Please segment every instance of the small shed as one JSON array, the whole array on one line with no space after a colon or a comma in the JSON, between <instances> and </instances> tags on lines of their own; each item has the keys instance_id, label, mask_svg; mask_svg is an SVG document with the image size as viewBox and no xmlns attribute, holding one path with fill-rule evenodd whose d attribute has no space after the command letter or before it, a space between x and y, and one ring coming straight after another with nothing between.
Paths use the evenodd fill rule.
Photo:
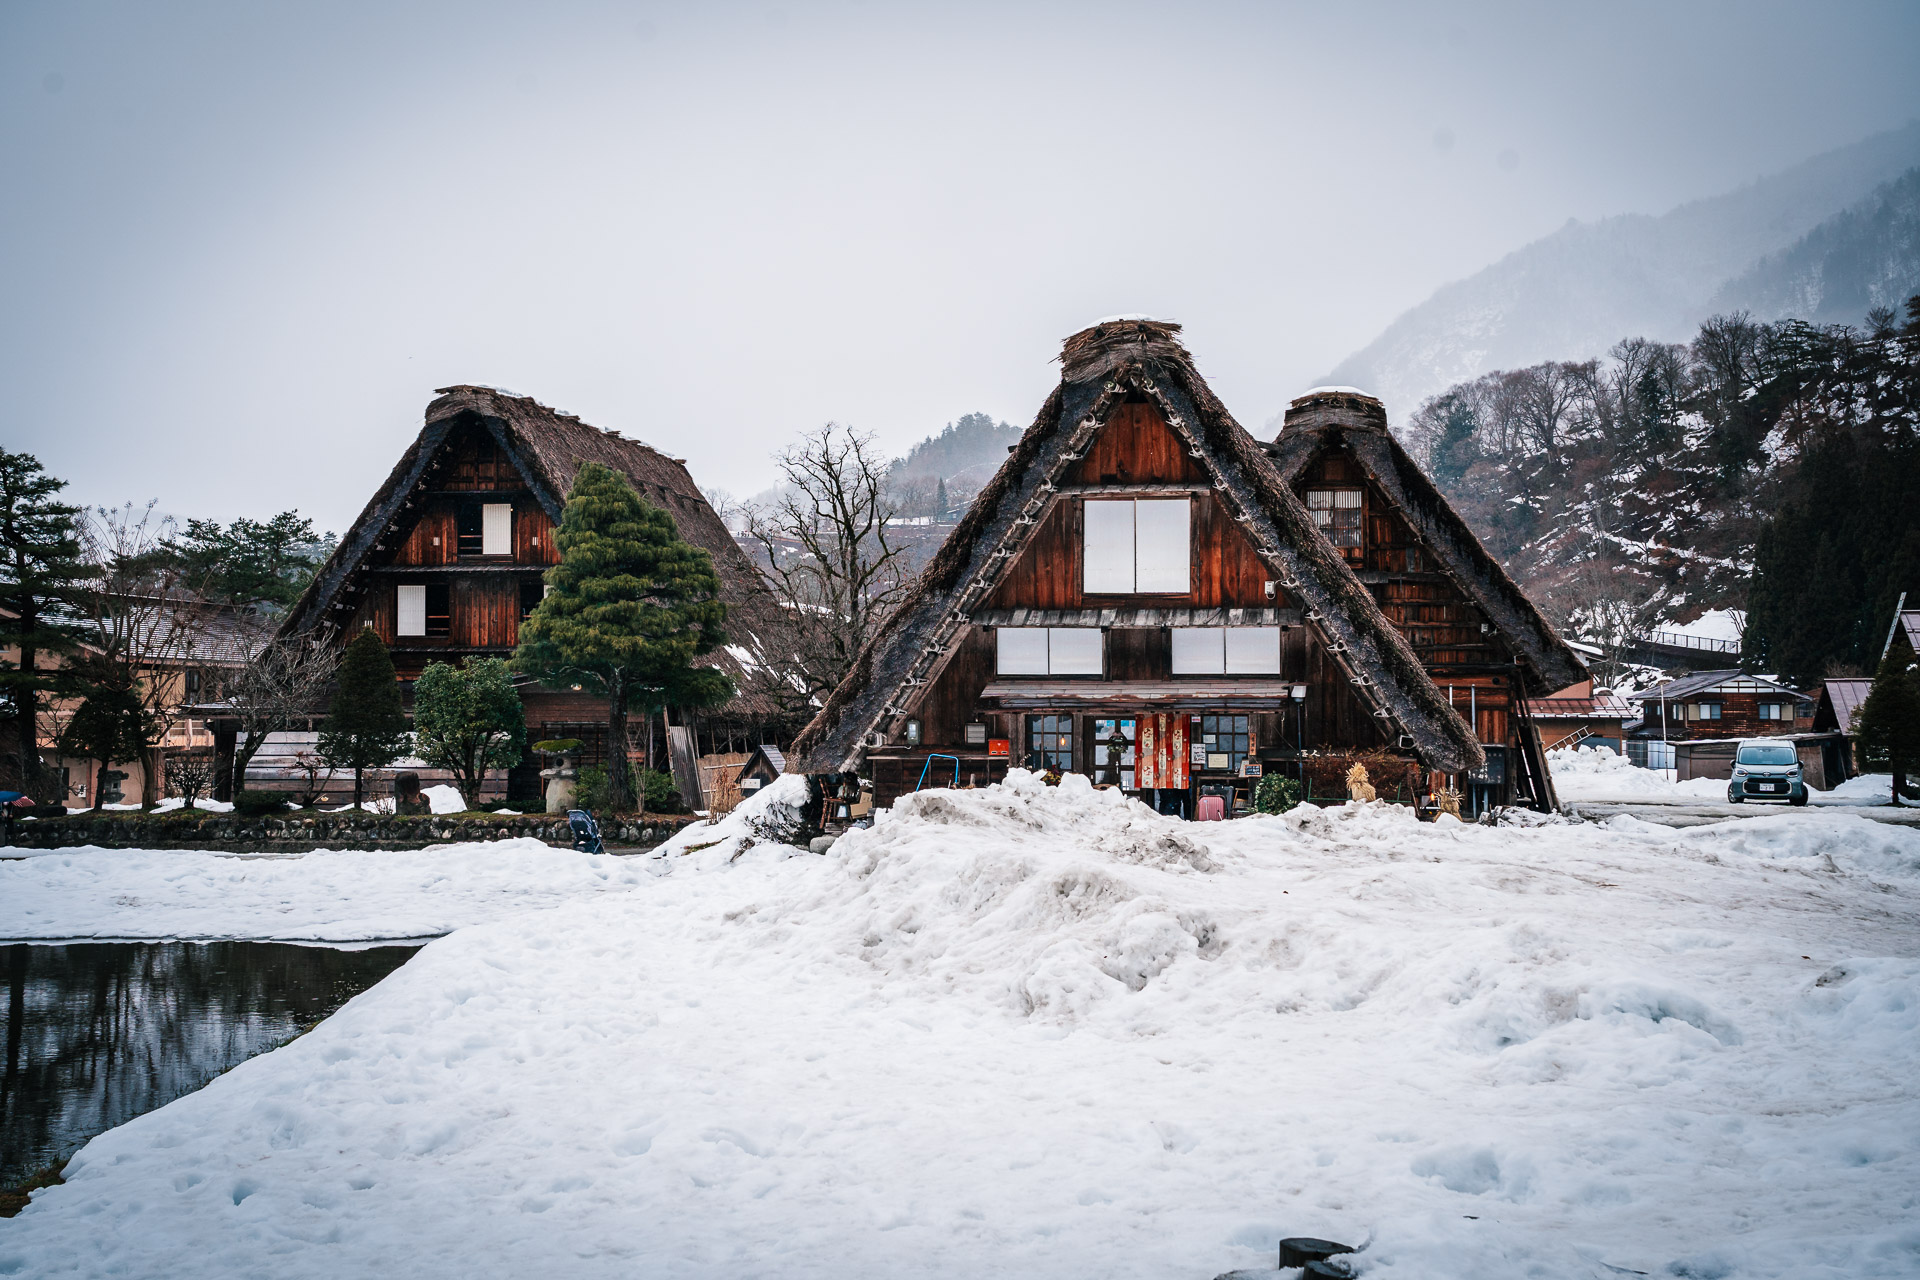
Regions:
<instances>
[{"instance_id":1,"label":"small shed","mask_svg":"<svg viewBox=\"0 0 1920 1280\"><path fill-rule=\"evenodd\" d=\"M1812 726L1816 732L1837 733L1843 736L1846 746L1842 754L1853 773L1864 772L1856 755L1855 738L1857 719L1873 683L1869 678L1828 679L1821 689Z\"/></svg>"},{"instance_id":2,"label":"small shed","mask_svg":"<svg viewBox=\"0 0 1920 1280\"><path fill-rule=\"evenodd\" d=\"M738 786L742 797L750 796L785 773L785 758L782 749L770 744L761 744L756 747L740 770Z\"/></svg>"}]
</instances>

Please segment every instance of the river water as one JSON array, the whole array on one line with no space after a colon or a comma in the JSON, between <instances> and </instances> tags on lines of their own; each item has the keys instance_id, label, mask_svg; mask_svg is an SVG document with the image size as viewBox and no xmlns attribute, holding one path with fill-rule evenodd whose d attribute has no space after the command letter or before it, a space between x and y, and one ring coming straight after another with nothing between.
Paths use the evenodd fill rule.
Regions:
<instances>
[{"instance_id":1,"label":"river water","mask_svg":"<svg viewBox=\"0 0 1920 1280\"><path fill-rule=\"evenodd\" d=\"M3 1072L0 1076L0 1186L70 1157L87 1139L195 1090L241 1061L287 1042L399 967L419 948L417 944L343 948L263 942L0 944L7 994Z\"/></svg>"}]
</instances>

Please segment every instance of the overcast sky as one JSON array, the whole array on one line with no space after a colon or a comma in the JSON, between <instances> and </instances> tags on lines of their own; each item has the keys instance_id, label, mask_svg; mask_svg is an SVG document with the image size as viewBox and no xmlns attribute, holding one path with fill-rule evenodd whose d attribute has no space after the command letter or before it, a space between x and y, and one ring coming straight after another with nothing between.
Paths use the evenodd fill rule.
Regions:
<instances>
[{"instance_id":1,"label":"overcast sky","mask_svg":"<svg viewBox=\"0 0 1920 1280\"><path fill-rule=\"evenodd\" d=\"M749 494L771 483L770 451L829 418L875 432L894 451L973 409L1026 425L1056 378L1059 339L1109 313L1179 318L1203 371L1242 423L1253 429L1411 304L1568 220L1668 209L1920 116L1920 4L1302 5L470 4L34 4L0 5L0 367L7 395L1 443L34 452L86 502L158 499L180 516L262 516L290 507L344 529L414 435L434 387L469 381L518 390L686 458L700 483Z\"/></svg>"}]
</instances>

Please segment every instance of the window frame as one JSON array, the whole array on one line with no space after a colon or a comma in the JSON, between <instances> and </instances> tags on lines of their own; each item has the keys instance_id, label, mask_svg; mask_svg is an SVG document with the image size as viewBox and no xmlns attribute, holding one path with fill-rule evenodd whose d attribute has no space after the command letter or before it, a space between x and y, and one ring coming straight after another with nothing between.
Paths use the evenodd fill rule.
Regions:
<instances>
[{"instance_id":1,"label":"window frame","mask_svg":"<svg viewBox=\"0 0 1920 1280\"><path fill-rule=\"evenodd\" d=\"M995 676L1021 678L1048 677L1104 679L1106 671L1106 638L1104 629L1091 627L996 627L995 632ZM1028 648L1015 650L1025 659L1017 669L1008 669L1006 640L1010 632L1024 645L1030 645L1038 639L1040 659L1037 670L1032 658L1035 650ZM1090 640L1094 653L1090 655L1084 647L1076 655L1071 646L1085 646ZM1062 656L1056 660L1056 633L1061 633L1058 638ZM1097 661L1089 663L1088 658L1097 656Z\"/></svg>"},{"instance_id":2,"label":"window frame","mask_svg":"<svg viewBox=\"0 0 1920 1280\"><path fill-rule=\"evenodd\" d=\"M1193 497L1104 498L1089 496L1081 500L1082 595L1187 597L1193 590ZM1165 548L1164 554L1145 558L1152 585L1143 585L1142 533L1147 535L1155 552ZM1181 544L1177 553L1171 549L1170 540L1177 528ZM1143 506L1152 517L1143 530ZM1121 571L1122 548L1125 548L1126 572Z\"/></svg>"},{"instance_id":3,"label":"window frame","mask_svg":"<svg viewBox=\"0 0 1920 1280\"><path fill-rule=\"evenodd\" d=\"M1283 655L1283 628L1276 626L1220 626L1216 627L1170 627L1170 673L1175 676L1277 676L1281 674ZM1250 665L1250 644L1260 643L1262 665ZM1264 665L1266 643L1271 638L1271 666ZM1231 639L1241 640L1237 656ZM1211 653L1218 653L1218 662L1211 661Z\"/></svg>"},{"instance_id":4,"label":"window frame","mask_svg":"<svg viewBox=\"0 0 1920 1280\"><path fill-rule=\"evenodd\" d=\"M1363 556L1366 551L1366 492L1364 486L1346 485L1318 485L1304 490L1303 500L1316 527L1330 543L1343 553L1356 552ZM1351 521L1341 518L1346 512L1352 512ZM1317 500L1323 496L1328 499L1323 505ZM1321 519L1321 512L1326 512L1326 520ZM1351 496L1352 502L1340 501Z\"/></svg>"}]
</instances>

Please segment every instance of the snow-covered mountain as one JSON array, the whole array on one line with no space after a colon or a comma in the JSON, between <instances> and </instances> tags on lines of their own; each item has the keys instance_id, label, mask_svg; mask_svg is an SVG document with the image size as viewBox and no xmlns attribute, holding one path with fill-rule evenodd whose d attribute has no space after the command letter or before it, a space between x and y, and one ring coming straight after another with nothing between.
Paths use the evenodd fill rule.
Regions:
<instances>
[{"instance_id":1,"label":"snow-covered mountain","mask_svg":"<svg viewBox=\"0 0 1920 1280\"><path fill-rule=\"evenodd\" d=\"M1920 168L1915 168L1876 189L1863 200L1824 222L1783 252L1768 256L1722 287L1710 305L1715 312L1747 311L1757 319L1803 318L1816 323L1858 323L1872 307L1899 308L1906 299L1920 292Z\"/></svg>"},{"instance_id":2,"label":"snow-covered mountain","mask_svg":"<svg viewBox=\"0 0 1920 1280\"><path fill-rule=\"evenodd\" d=\"M1820 156L1721 196L1689 203L1660 216L1624 215L1589 223L1573 222L1462 281L1449 284L1392 323L1376 340L1341 363L1325 381L1365 388L1382 397L1395 421L1404 421L1426 397L1491 370L1599 356L1624 335L1684 342L1714 312L1743 305L1770 316L1808 313L1802 299L1809 289L1857 323L1865 312L1851 308L1864 280L1892 280L1871 251L1851 256L1842 246L1877 244L1912 271L1914 228L1911 190L1896 180L1920 163L1920 121Z\"/></svg>"}]
</instances>

